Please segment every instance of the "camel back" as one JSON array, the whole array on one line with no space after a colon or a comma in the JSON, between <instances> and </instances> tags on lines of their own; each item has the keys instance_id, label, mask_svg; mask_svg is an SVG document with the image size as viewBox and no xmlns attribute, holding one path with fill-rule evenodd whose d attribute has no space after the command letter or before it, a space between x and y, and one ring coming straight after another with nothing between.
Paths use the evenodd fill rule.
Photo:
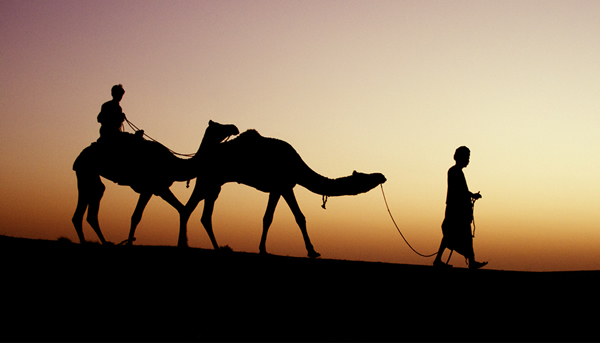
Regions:
<instances>
[{"instance_id":1,"label":"camel back","mask_svg":"<svg viewBox=\"0 0 600 343\"><path fill-rule=\"evenodd\" d=\"M317 194L331 196L355 195L366 192L387 180L381 173L365 174L354 171L351 175L335 179L331 179L318 174L309 167L291 145L284 141L277 139L264 137L254 130L248 130L229 142L220 144L215 158L210 164L219 166L219 174L231 173L236 175L229 178L229 181L235 181L253 186L264 191L269 191L274 188L298 184Z\"/></svg>"},{"instance_id":2,"label":"camel back","mask_svg":"<svg viewBox=\"0 0 600 343\"><path fill-rule=\"evenodd\" d=\"M181 160L160 143L139 139L129 134L125 134L119 139L114 139L109 141L100 139L84 149L76 159L73 165L73 170L86 173L93 173L104 177L119 184L133 186L137 184L147 183L158 178L162 178L171 172L172 168L166 168Z\"/></svg>"}]
</instances>

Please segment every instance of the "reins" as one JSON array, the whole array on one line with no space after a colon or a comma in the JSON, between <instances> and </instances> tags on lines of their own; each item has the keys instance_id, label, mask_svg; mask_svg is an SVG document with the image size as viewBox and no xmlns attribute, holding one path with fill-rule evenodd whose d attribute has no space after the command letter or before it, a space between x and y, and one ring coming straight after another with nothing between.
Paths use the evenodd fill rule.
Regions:
<instances>
[{"instance_id":1,"label":"reins","mask_svg":"<svg viewBox=\"0 0 600 343\"><path fill-rule=\"evenodd\" d=\"M144 136L150 140L159 144L166 148L168 151L177 156L186 157L190 158L195 156L195 153L187 154L183 154L176 152L160 142L148 135L144 132L143 135ZM127 122L131 129L135 132L140 131L140 129L134 124L123 114L126 122ZM188 179L186 183L186 188L189 188L191 179ZM119 243L121 244L125 243L127 240L126 241Z\"/></svg>"},{"instance_id":2,"label":"reins","mask_svg":"<svg viewBox=\"0 0 600 343\"><path fill-rule=\"evenodd\" d=\"M195 153L186 154L182 154L174 151L155 139L150 136L144 132L144 136L150 140L154 142L158 143L162 145L166 148L173 154L178 156L187 157L194 157ZM140 131L140 129L127 118L124 113L125 120L133 131Z\"/></svg>"}]
</instances>

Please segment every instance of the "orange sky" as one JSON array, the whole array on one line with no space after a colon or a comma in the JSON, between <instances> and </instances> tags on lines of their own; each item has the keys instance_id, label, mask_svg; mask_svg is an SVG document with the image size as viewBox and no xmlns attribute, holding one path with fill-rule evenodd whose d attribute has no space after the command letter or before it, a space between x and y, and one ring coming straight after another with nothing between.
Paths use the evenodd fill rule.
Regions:
<instances>
[{"instance_id":1,"label":"orange sky","mask_svg":"<svg viewBox=\"0 0 600 343\"><path fill-rule=\"evenodd\" d=\"M426 255L435 251L440 242L447 174L455 147L466 145L472 150L471 163L464 171L470 188L484 196L476 205L476 258L490 261L489 268L519 270L565 270L600 269L599 155L600 33L600 3L596 1L132 1L5 1L0 1L1 86L0 109L0 234L34 238L77 238L70 220L78 199L72 163L81 150L99 137L96 119L101 104L110 99L110 86L121 82L127 91L121 104L129 119L156 139L182 154L196 151L209 119L288 141L314 170L330 178L349 175L353 170L384 173L388 180L384 187L392 213L412 246ZM389 217L379 188L355 197L331 198L323 211L320 197L299 186L294 190L308 222L308 230L316 249L325 258L427 264L433 259L416 256L401 240ZM213 217L218 242L239 251L257 252L267 195L240 184L224 186ZM137 195L130 189L105 181L107 188L101 207L100 223L107 239L116 243L125 239ZM177 244L177 213L159 198L151 200L136 235L138 244ZM267 242L270 253L305 257L301 235L287 206L281 201ZM201 206L194 214L189 226L190 246L207 248L211 245L199 221ZM171 188L184 203L192 190L178 183ZM461 256L454 255L451 264L464 267ZM92 230L85 225L86 238L96 240Z\"/></svg>"}]
</instances>

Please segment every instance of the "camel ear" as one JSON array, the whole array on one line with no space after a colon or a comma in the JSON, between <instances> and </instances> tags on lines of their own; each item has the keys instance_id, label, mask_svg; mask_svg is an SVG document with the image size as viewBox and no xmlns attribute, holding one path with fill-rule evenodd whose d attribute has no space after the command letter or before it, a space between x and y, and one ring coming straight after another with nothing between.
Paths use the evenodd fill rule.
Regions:
<instances>
[{"instance_id":1,"label":"camel ear","mask_svg":"<svg viewBox=\"0 0 600 343\"><path fill-rule=\"evenodd\" d=\"M352 174L354 176L356 176L358 174L356 170L354 170Z\"/></svg>"},{"instance_id":2,"label":"camel ear","mask_svg":"<svg viewBox=\"0 0 600 343\"><path fill-rule=\"evenodd\" d=\"M215 123L211 120L209 120L209 126L213 125Z\"/></svg>"}]
</instances>

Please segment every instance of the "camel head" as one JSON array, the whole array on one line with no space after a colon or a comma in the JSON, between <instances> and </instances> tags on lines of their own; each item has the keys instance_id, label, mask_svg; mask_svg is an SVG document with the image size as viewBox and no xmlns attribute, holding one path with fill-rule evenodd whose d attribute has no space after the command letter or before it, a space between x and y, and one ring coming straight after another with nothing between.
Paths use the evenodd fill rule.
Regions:
<instances>
[{"instance_id":1,"label":"camel head","mask_svg":"<svg viewBox=\"0 0 600 343\"><path fill-rule=\"evenodd\" d=\"M331 188L325 195L331 196L350 195L356 195L366 192L387 181L384 175L380 173L375 173L367 174L354 171L352 175L335 179Z\"/></svg>"},{"instance_id":2,"label":"camel head","mask_svg":"<svg viewBox=\"0 0 600 343\"><path fill-rule=\"evenodd\" d=\"M353 171L351 178L355 180L353 183L357 191L361 193L370 190L375 187L386 182L387 180L383 174L379 173L374 173L368 174L362 173L355 171Z\"/></svg>"},{"instance_id":3,"label":"camel head","mask_svg":"<svg viewBox=\"0 0 600 343\"><path fill-rule=\"evenodd\" d=\"M361 179L363 181L368 184L373 184L375 188L375 186L385 183L387 180L383 174L379 173L366 174L355 171L354 170L352 175L353 177Z\"/></svg>"},{"instance_id":4,"label":"camel head","mask_svg":"<svg viewBox=\"0 0 600 343\"><path fill-rule=\"evenodd\" d=\"M239 130L235 125L231 124L222 124L209 120L209 126L206 131L205 136L206 138L206 134L210 134L212 139L217 142L221 142L233 135L239 135Z\"/></svg>"},{"instance_id":5,"label":"camel head","mask_svg":"<svg viewBox=\"0 0 600 343\"><path fill-rule=\"evenodd\" d=\"M203 139L201 144L201 148L206 147L206 148L214 146L222 142L228 138L233 135L239 135L239 130L235 125L231 124L221 124L210 120Z\"/></svg>"}]
</instances>

